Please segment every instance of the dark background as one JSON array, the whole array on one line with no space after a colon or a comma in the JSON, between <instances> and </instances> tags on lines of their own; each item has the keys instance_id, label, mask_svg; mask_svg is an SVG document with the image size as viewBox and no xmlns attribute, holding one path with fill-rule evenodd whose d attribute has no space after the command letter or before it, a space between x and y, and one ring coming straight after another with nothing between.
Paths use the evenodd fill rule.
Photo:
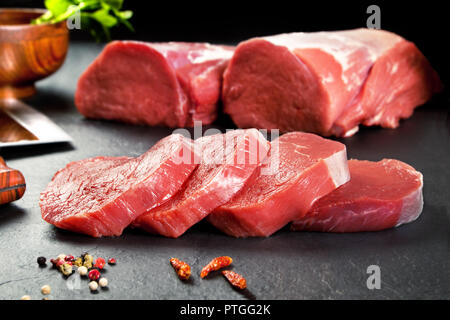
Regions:
<instances>
[{"instance_id":1,"label":"dark background","mask_svg":"<svg viewBox=\"0 0 450 320\"><path fill-rule=\"evenodd\" d=\"M376 232L345 234L329 234L309 232L290 232L287 227L268 238L236 239L226 236L204 222L198 224L177 240L150 235L138 230L127 229L121 237L95 239L55 228L42 220L38 203L39 195L55 172L70 162L95 156L138 156L159 140L172 132L170 128L135 126L114 122L83 119L74 106L73 97L79 76L102 50L104 44L94 44L87 34L75 30L66 61L58 72L37 84L38 93L26 102L52 119L75 140L72 144L41 145L27 148L7 148L0 150L8 165L21 171L27 179L27 190L23 198L0 208L0 299L17 299L26 294L41 300L40 287L46 283L52 287L51 299L323 299L450 299L449 237L450 213L449 192L450 124L448 91L435 97L394 130L372 127L362 128L354 137L339 140L346 144L349 157L376 161L382 158L396 158L409 164L424 174L424 210L418 221L397 228ZM236 43L250 37L283 32L333 30L365 27L367 18L366 7L374 3L381 7L381 28L395 32L416 43L447 84L449 79L447 11L442 7L427 0L420 5L403 2L345 2L333 3L296 1L294 5L288 2L211 1L167 2L125 0L126 5L135 12L133 23L137 32L133 34L123 29L112 34L115 39L136 39L152 41L208 41L214 43ZM36 256L54 257L61 253L79 255L83 250L100 257L117 257L118 266L108 268L105 274L110 282L109 289L90 295L86 279L81 281L79 288L71 289L54 269L37 267ZM233 269L247 277L250 290L243 292L235 291L218 275L207 280L200 280L197 273L211 258L220 255L230 255L234 258ZM188 283L180 282L167 261L172 255L189 262L193 269L193 280ZM378 264L382 271L382 289L368 291L366 267ZM24 0L0 0L0 7L39 7L44 1ZM215 123L222 130L230 127Z\"/></svg>"},{"instance_id":2,"label":"dark background","mask_svg":"<svg viewBox=\"0 0 450 320\"><path fill-rule=\"evenodd\" d=\"M286 32L336 30L365 27L368 16L366 10L369 5L376 4L381 8L381 28L399 34L415 43L438 71L445 83L448 83L450 66L447 50L443 49L448 45L447 35L450 30L447 23L448 15L444 1L312 1L246 1L242 0L212 1L167 1L125 0L125 8L135 11L132 21L137 33L131 33L126 29L114 30L113 39L135 39L151 41L204 41L216 43L235 43L253 37ZM0 7L43 7L44 0L1 0ZM72 40L90 40L89 34L81 31L73 31Z\"/></svg>"}]
</instances>

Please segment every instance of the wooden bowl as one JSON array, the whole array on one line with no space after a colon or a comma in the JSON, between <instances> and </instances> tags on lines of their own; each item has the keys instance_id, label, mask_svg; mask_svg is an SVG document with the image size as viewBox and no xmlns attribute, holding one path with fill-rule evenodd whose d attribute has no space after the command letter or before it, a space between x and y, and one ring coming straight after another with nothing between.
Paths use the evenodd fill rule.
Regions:
<instances>
[{"instance_id":1,"label":"wooden bowl","mask_svg":"<svg viewBox=\"0 0 450 320\"><path fill-rule=\"evenodd\" d=\"M29 96L35 93L36 90L34 84L36 81L44 78L55 72L63 63L68 49L69 39L69 34L65 22L54 24L31 25L30 21L44 13L45 9L0 9L0 98L9 98L13 97L17 98Z\"/></svg>"}]
</instances>

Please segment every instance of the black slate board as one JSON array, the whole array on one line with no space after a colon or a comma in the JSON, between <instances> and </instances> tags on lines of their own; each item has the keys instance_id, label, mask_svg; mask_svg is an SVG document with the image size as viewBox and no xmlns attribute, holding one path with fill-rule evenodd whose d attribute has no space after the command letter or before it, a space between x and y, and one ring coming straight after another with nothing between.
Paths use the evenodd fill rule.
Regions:
<instances>
[{"instance_id":1,"label":"black slate board","mask_svg":"<svg viewBox=\"0 0 450 320\"><path fill-rule=\"evenodd\" d=\"M113 156L136 156L144 152L158 140L171 133L170 129L133 126L118 123L86 120L77 112L73 104L73 94L78 76L101 50L101 46L89 43L72 43L66 63L57 74L39 83L39 94L26 101L50 117L74 138L73 146L66 144L0 150L10 166L22 171L27 181L27 191L22 200L0 207L0 299L17 299L27 293L35 299L41 299L40 287L48 283L53 289L51 299L248 299L354 299L358 298L381 299L450 299L449 237L450 225L450 135L449 102L445 93L418 110L396 130L368 128L348 139L340 140L347 145L350 158L377 160L384 158L395 158L409 163L424 174L424 188L425 206L422 216L415 222L395 229L371 233L343 234L297 233L284 229L267 239L234 239L221 234L205 223L200 223L178 239L167 239L127 229L121 237L96 239L56 229L41 219L38 204L39 195L56 171L72 161L100 155ZM110 281L109 290L103 290L96 294L90 294L86 280L79 281L77 274L65 281L54 269L38 267L35 259L39 256L54 257L61 253L78 255L87 250L95 256L116 257L119 263L104 274ZM201 281L198 275L200 268L212 258L219 255L231 255L235 260L234 269L247 277L249 290L242 293L235 291L219 276ZM186 284L178 280L168 262L173 255L192 264L194 272L193 281ZM369 290L366 285L368 265L378 265L381 269L381 290ZM223 129L231 126L226 120L217 127Z\"/></svg>"}]
</instances>

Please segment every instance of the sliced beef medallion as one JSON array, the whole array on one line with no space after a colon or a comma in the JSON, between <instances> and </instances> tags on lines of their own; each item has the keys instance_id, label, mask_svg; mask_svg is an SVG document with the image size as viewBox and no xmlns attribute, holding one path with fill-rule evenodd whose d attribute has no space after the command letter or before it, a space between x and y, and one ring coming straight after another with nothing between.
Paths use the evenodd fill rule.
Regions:
<instances>
[{"instance_id":1,"label":"sliced beef medallion","mask_svg":"<svg viewBox=\"0 0 450 320\"><path fill-rule=\"evenodd\" d=\"M375 231L395 227L413 221L419 217L423 207L423 197L422 193L423 181L422 174L410 166L398 160L385 159L378 162L348 160L351 177L350 181L329 194L318 200L304 217L294 222L291 226L292 230L297 230L331 232L346 232Z\"/></svg>"},{"instance_id":2,"label":"sliced beef medallion","mask_svg":"<svg viewBox=\"0 0 450 320\"><path fill-rule=\"evenodd\" d=\"M266 157L271 144L266 140L260 132L255 129L229 131L225 134L218 134L210 136L206 136L196 140L195 144L202 156L198 167L181 191L164 204L149 211L136 219L133 225L152 233L174 238L181 236L186 230L204 218L217 207L227 202L243 187L246 182L254 177L254 172Z\"/></svg>"},{"instance_id":3,"label":"sliced beef medallion","mask_svg":"<svg viewBox=\"0 0 450 320\"><path fill-rule=\"evenodd\" d=\"M283 135L272 142L269 158L260 170L260 174L243 188L231 201L219 207L210 214L207 219L216 227L229 235L236 237L263 236L269 236L293 220L299 219L308 212L314 201L332 191L349 180L345 145L331 140L325 139L313 134L294 132Z\"/></svg>"},{"instance_id":4,"label":"sliced beef medallion","mask_svg":"<svg viewBox=\"0 0 450 320\"><path fill-rule=\"evenodd\" d=\"M241 128L251 127L269 129L277 128L284 132L295 131L303 131L316 133L326 136L349 136L357 132L359 124L372 125L394 128L398 126L399 119L410 117L414 108L424 103L441 88L439 78L426 59L414 44L393 33L380 30L359 29L346 31L283 34L244 41L238 45L224 75L223 95L224 111L229 114L237 126Z\"/></svg>"},{"instance_id":5,"label":"sliced beef medallion","mask_svg":"<svg viewBox=\"0 0 450 320\"><path fill-rule=\"evenodd\" d=\"M75 96L75 103L80 113L89 118L121 121L136 124L157 125L173 127L192 126L194 121L200 121L204 124L208 124L214 121L217 115L217 106L221 92L222 78L223 72L233 52L233 47L196 43L171 42L167 43L150 43L131 41L116 41L107 45L102 52L80 77Z\"/></svg>"},{"instance_id":6,"label":"sliced beef medallion","mask_svg":"<svg viewBox=\"0 0 450 320\"><path fill-rule=\"evenodd\" d=\"M43 219L59 228L87 234L94 237L109 236L117 236L137 217L148 210L165 202L177 192L197 166L194 161L195 155L192 140L184 138L183 136L174 134L163 139L145 153L137 158L121 157L98 157L70 163L64 168L58 171L40 197L40 205Z\"/></svg>"}]
</instances>

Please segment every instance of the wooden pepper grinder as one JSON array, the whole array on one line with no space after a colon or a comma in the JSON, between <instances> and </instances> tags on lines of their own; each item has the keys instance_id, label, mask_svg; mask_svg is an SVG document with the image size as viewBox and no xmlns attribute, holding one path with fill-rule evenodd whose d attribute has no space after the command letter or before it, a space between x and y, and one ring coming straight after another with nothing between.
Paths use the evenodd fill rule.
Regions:
<instances>
[{"instance_id":1,"label":"wooden pepper grinder","mask_svg":"<svg viewBox=\"0 0 450 320\"><path fill-rule=\"evenodd\" d=\"M26 185L24 177L20 171L10 168L6 164L3 158L0 156L0 205L14 201L20 199L23 195L26 189Z\"/></svg>"}]
</instances>

